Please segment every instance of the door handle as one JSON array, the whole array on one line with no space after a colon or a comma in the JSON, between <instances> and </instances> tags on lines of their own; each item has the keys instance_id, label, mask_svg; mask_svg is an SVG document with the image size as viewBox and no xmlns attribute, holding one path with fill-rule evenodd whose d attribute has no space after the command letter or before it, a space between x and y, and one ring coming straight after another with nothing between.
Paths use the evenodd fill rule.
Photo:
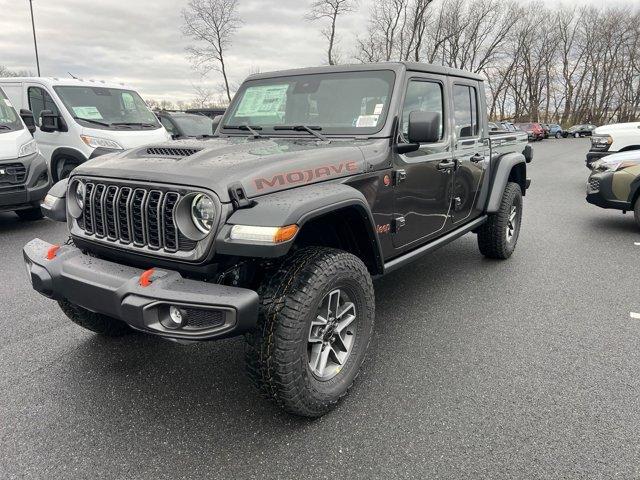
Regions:
<instances>
[{"instance_id":1,"label":"door handle","mask_svg":"<svg viewBox=\"0 0 640 480\"><path fill-rule=\"evenodd\" d=\"M436 168L439 170L448 170L455 169L457 165L457 161L455 160L446 160L437 164Z\"/></svg>"},{"instance_id":2,"label":"door handle","mask_svg":"<svg viewBox=\"0 0 640 480\"><path fill-rule=\"evenodd\" d=\"M478 163L484 161L485 159L486 158L482 155L477 153L470 158L470 161L474 163Z\"/></svg>"}]
</instances>

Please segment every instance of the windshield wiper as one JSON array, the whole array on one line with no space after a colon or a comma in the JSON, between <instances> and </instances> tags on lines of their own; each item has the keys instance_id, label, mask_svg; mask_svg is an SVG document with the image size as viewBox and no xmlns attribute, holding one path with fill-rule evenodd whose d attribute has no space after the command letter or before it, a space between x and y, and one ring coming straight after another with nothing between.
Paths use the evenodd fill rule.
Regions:
<instances>
[{"instance_id":1,"label":"windshield wiper","mask_svg":"<svg viewBox=\"0 0 640 480\"><path fill-rule=\"evenodd\" d=\"M256 130L262 130L262 126L238 125L223 125L223 129L232 129L248 131L251 133L254 138L259 138L264 137Z\"/></svg>"},{"instance_id":2,"label":"windshield wiper","mask_svg":"<svg viewBox=\"0 0 640 480\"><path fill-rule=\"evenodd\" d=\"M95 124L103 126L109 127L112 125L107 123L98 121L96 120L90 119L74 116L75 117L71 117L75 120L80 120Z\"/></svg>"},{"instance_id":3,"label":"windshield wiper","mask_svg":"<svg viewBox=\"0 0 640 480\"><path fill-rule=\"evenodd\" d=\"M156 125L150 123L138 122L114 122L109 125L114 126L131 126L150 127L155 127Z\"/></svg>"},{"instance_id":4,"label":"windshield wiper","mask_svg":"<svg viewBox=\"0 0 640 480\"><path fill-rule=\"evenodd\" d=\"M305 131L311 134L319 139L323 141L329 141L328 138L318 132L318 130L322 130L322 127L318 126L296 125L278 125L274 126L274 130L284 130L301 131Z\"/></svg>"},{"instance_id":5,"label":"windshield wiper","mask_svg":"<svg viewBox=\"0 0 640 480\"><path fill-rule=\"evenodd\" d=\"M4 129L11 130L11 127L7 125L0 124L0 129Z\"/></svg>"}]
</instances>

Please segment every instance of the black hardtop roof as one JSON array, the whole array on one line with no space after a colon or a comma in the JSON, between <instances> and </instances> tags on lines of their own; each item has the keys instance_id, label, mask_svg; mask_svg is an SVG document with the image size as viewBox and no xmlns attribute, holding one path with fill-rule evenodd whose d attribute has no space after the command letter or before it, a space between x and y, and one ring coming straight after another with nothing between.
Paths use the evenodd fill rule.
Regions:
<instances>
[{"instance_id":1,"label":"black hardtop roof","mask_svg":"<svg viewBox=\"0 0 640 480\"><path fill-rule=\"evenodd\" d=\"M413 71L465 78L480 81L484 81L483 77L475 73L443 66L425 63L413 62L380 62L378 63L350 64L293 69L278 71L253 74L248 77L247 80L265 79L276 77L325 73L376 70L392 70L397 73L403 71Z\"/></svg>"}]
</instances>

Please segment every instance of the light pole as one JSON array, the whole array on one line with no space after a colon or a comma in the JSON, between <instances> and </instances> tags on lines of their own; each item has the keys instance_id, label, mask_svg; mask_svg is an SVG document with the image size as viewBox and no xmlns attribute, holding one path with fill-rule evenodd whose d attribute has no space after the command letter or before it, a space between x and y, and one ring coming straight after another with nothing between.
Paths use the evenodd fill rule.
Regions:
<instances>
[{"instance_id":1,"label":"light pole","mask_svg":"<svg viewBox=\"0 0 640 480\"><path fill-rule=\"evenodd\" d=\"M35 52L36 60L37 67L38 77L40 77L40 69L37 44L36 36L34 19L33 10L32 0L29 0L32 26L34 43Z\"/></svg>"}]
</instances>

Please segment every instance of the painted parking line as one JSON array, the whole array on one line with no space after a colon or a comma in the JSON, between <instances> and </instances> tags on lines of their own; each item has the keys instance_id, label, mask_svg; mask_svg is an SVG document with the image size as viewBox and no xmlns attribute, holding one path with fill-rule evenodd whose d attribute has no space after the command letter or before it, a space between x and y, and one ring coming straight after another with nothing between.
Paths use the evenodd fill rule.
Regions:
<instances>
[{"instance_id":1,"label":"painted parking line","mask_svg":"<svg viewBox=\"0 0 640 480\"><path fill-rule=\"evenodd\" d=\"M634 242L634 245L639 246L640 246L640 242Z\"/></svg>"},{"instance_id":2,"label":"painted parking line","mask_svg":"<svg viewBox=\"0 0 640 480\"><path fill-rule=\"evenodd\" d=\"M632 312L630 312L630 316L631 318L640 320L640 313Z\"/></svg>"}]
</instances>

